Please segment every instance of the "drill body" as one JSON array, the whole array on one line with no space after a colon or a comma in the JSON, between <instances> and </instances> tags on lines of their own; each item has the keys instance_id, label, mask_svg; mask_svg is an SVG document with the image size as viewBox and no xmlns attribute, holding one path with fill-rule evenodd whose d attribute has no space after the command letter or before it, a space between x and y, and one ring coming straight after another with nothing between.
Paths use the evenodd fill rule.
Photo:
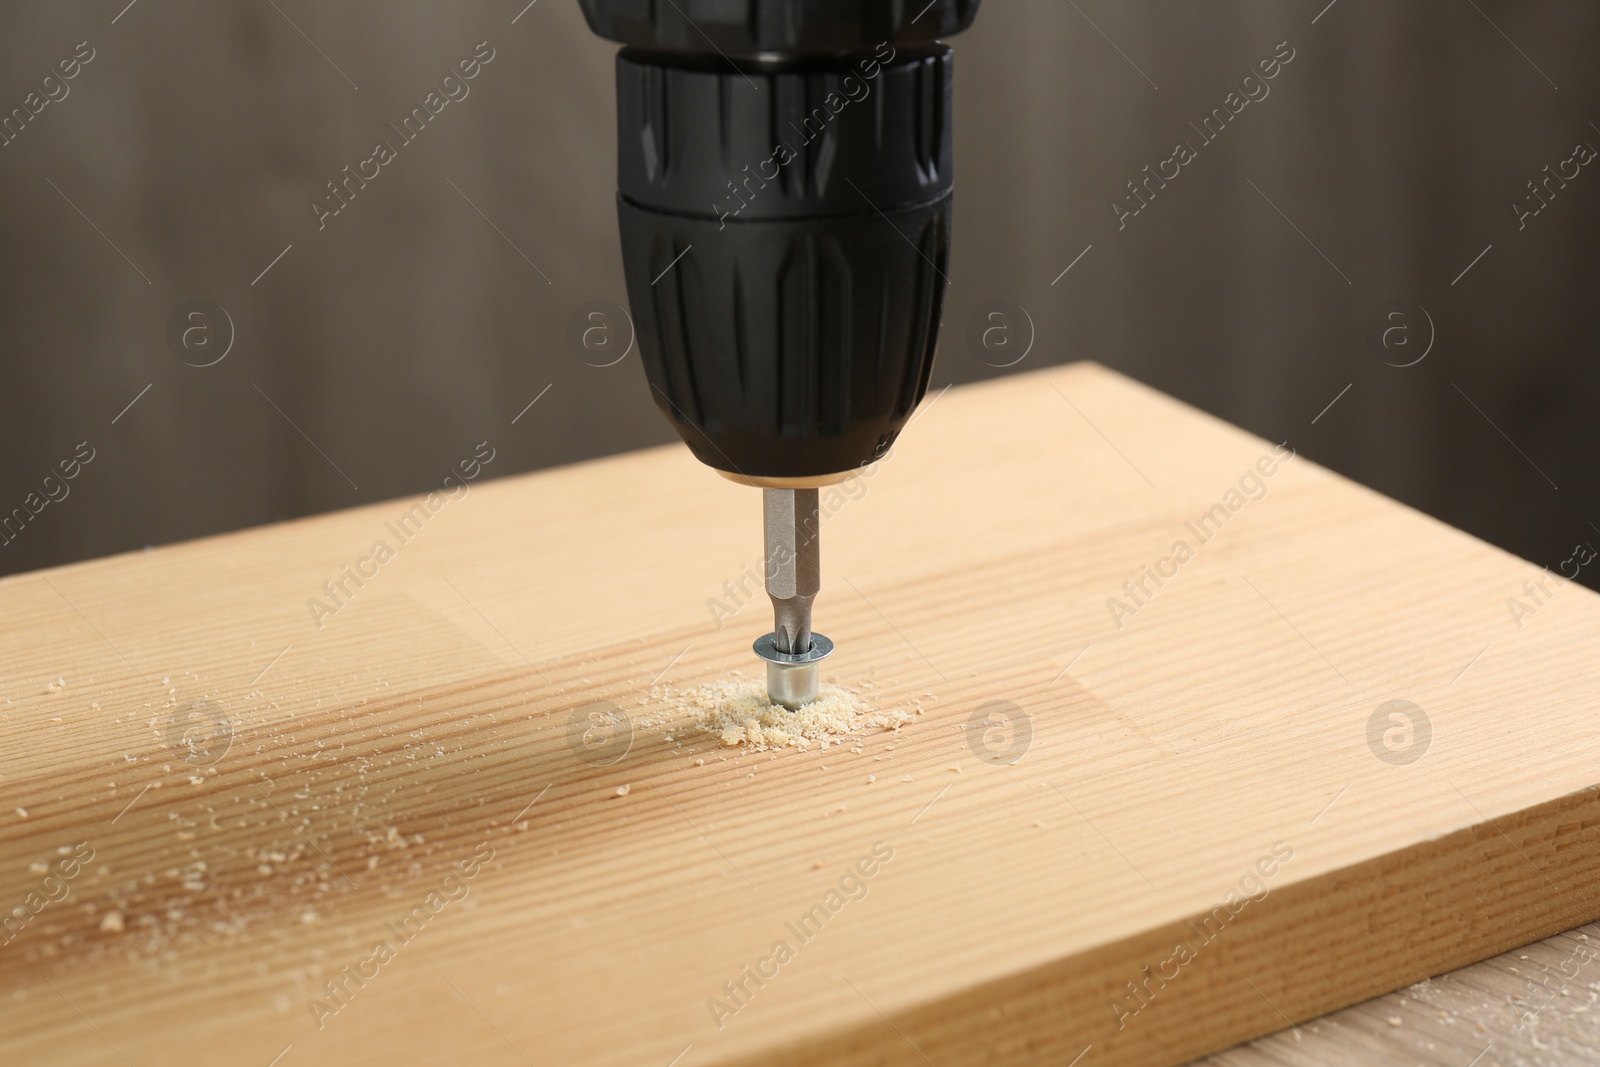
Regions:
<instances>
[{"instance_id":1,"label":"drill body","mask_svg":"<svg viewBox=\"0 0 1600 1067\"><path fill-rule=\"evenodd\" d=\"M815 694L816 663L832 645L810 629L810 605L819 585L817 491L884 456L926 392L937 341L950 247L952 186L951 52L937 40L970 25L980 1L976 0L816 0L579 0L594 32L624 45L617 58L619 220L627 288L643 361L655 401L698 459L733 480L765 489L767 584L775 609L775 631L756 644L769 666L769 691L790 707Z\"/></svg>"}]
</instances>

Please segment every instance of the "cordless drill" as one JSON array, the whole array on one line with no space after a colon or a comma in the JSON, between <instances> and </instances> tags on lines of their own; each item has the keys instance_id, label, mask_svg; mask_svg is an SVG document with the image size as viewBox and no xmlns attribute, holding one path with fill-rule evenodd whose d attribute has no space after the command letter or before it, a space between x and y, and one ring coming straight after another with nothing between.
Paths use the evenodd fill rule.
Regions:
<instances>
[{"instance_id":1,"label":"cordless drill","mask_svg":"<svg viewBox=\"0 0 1600 1067\"><path fill-rule=\"evenodd\" d=\"M817 697L819 664L834 645L811 627L812 605L820 587L818 488L842 481L887 453L929 385L946 285L952 217L952 55L938 40L970 26L981 0L579 0L593 31L624 46L617 56L619 218L626 282L641 354L655 401L698 459L729 479L764 490L765 580L774 608L774 631L755 642L773 702L794 710Z\"/></svg>"}]
</instances>

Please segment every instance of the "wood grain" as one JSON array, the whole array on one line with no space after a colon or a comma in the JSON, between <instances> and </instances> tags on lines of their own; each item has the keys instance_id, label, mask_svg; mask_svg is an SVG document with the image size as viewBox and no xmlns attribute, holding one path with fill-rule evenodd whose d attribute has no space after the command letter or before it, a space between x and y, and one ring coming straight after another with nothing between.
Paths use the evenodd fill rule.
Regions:
<instances>
[{"instance_id":1,"label":"wood grain","mask_svg":"<svg viewBox=\"0 0 1600 1067\"><path fill-rule=\"evenodd\" d=\"M758 502L672 447L481 485L411 520L421 527L319 628L306 602L362 559L416 501L391 503L0 582L6 747L0 757L0 901L22 903L78 841L94 854L0 953L0 1059L10 1062L468 1063L753 1064L1175 1063L1414 982L1600 916L1598 599L1563 586L1518 628L1505 606L1539 570L1294 457L1249 480L1273 447L1100 368L1080 365L957 390L930 400L890 459L828 518L819 628L839 642L832 673L882 707L924 705L913 725L825 751L736 754L678 724L644 725L666 712L660 685L681 689L754 670L747 645L769 624L761 598L715 625L709 604L760 560ZM627 755L600 767L569 747L569 715L605 699L635 718ZM1394 699L1423 708L1433 732L1423 757L1402 766L1368 744L1373 712ZM1159 561L1214 504L1220 528L1117 625L1107 602ZM1032 744L1011 765L988 763L973 713L1003 699L1026 714ZM231 723L232 745L205 748L211 712ZM839 903L803 944L788 924ZM173 733L190 725L200 758ZM773 974L777 941L796 942Z\"/></svg>"},{"instance_id":2,"label":"wood grain","mask_svg":"<svg viewBox=\"0 0 1600 1067\"><path fill-rule=\"evenodd\" d=\"M1600 961L1600 924L1591 924L1279 1033L1204 1059L1206 1067L1568 1067L1600 1063Z\"/></svg>"}]
</instances>

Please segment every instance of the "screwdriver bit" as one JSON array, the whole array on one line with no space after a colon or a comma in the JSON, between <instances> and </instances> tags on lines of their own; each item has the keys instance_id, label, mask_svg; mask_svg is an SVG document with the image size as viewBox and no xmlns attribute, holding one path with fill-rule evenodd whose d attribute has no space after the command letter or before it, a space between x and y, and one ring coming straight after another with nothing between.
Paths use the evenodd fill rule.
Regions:
<instances>
[{"instance_id":1,"label":"screwdriver bit","mask_svg":"<svg viewBox=\"0 0 1600 1067\"><path fill-rule=\"evenodd\" d=\"M820 661L832 651L832 643L823 635L814 633L811 624L813 602L820 589L820 525L818 489L764 489L765 577L767 591L774 608L774 631L755 642L756 653L767 662L768 695L773 702L794 710L817 697Z\"/></svg>"}]
</instances>

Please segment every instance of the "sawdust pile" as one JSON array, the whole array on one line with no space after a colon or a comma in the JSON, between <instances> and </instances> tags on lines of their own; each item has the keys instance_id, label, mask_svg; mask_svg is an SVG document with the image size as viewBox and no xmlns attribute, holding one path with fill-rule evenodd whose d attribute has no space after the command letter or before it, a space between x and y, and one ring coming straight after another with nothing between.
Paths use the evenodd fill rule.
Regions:
<instances>
[{"instance_id":1,"label":"sawdust pile","mask_svg":"<svg viewBox=\"0 0 1600 1067\"><path fill-rule=\"evenodd\" d=\"M793 712L769 701L764 680L740 680L717 681L684 691L663 688L659 696L674 703L679 713L686 713L703 732L717 736L726 747L744 746L755 751L789 747L805 750L815 744L823 748L872 731L893 730L915 718L914 713L900 709L876 712L855 692L835 685L823 684L817 700Z\"/></svg>"}]
</instances>

